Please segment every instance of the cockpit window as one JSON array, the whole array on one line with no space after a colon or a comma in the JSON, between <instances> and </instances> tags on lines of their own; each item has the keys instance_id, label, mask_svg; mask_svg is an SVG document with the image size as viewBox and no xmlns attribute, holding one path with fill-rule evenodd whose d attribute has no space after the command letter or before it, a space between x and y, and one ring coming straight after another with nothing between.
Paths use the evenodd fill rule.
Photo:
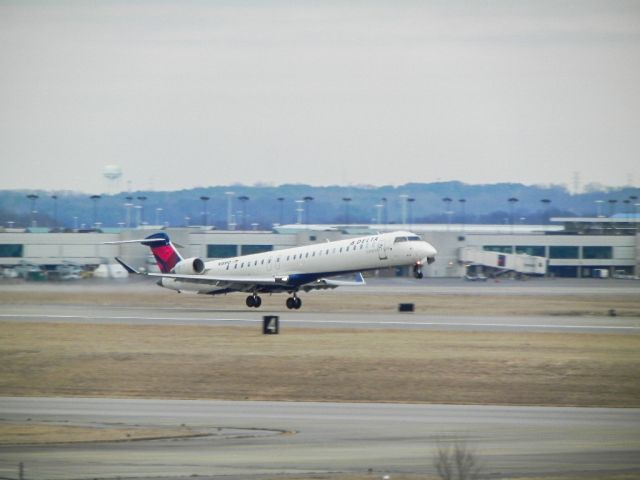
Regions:
<instances>
[{"instance_id":1,"label":"cockpit window","mask_svg":"<svg viewBox=\"0 0 640 480\"><path fill-rule=\"evenodd\" d=\"M419 241L421 240L419 236L409 236L408 239L410 241Z\"/></svg>"},{"instance_id":2,"label":"cockpit window","mask_svg":"<svg viewBox=\"0 0 640 480\"><path fill-rule=\"evenodd\" d=\"M398 243L405 242L407 241L407 237L396 237L394 241L394 243Z\"/></svg>"}]
</instances>

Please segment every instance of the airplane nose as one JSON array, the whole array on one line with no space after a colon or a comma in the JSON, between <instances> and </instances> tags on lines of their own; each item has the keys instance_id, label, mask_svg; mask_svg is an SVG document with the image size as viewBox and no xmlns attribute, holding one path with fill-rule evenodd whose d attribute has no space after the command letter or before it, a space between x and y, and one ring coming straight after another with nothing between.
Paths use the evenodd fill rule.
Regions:
<instances>
[{"instance_id":1,"label":"airplane nose","mask_svg":"<svg viewBox=\"0 0 640 480\"><path fill-rule=\"evenodd\" d=\"M427 263L430 264L434 262L435 260L435 256L437 255L437 251L432 245L427 242L426 241L424 247L423 251L424 257L425 258L427 259Z\"/></svg>"},{"instance_id":2,"label":"airplane nose","mask_svg":"<svg viewBox=\"0 0 640 480\"><path fill-rule=\"evenodd\" d=\"M436 254L437 256L437 250L430 244L426 242L426 256L429 257L434 257Z\"/></svg>"}]
</instances>

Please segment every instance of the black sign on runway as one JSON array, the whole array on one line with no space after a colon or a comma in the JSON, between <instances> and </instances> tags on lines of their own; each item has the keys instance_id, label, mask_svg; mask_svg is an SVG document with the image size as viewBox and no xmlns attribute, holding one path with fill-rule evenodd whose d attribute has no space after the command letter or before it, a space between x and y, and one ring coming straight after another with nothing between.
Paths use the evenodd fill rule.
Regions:
<instances>
[{"instance_id":1,"label":"black sign on runway","mask_svg":"<svg viewBox=\"0 0 640 480\"><path fill-rule=\"evenodd\" d=\"M263 334L267 335L268 334L279 334L279 316L263 316Z\"/></svg>"}]
</instances>

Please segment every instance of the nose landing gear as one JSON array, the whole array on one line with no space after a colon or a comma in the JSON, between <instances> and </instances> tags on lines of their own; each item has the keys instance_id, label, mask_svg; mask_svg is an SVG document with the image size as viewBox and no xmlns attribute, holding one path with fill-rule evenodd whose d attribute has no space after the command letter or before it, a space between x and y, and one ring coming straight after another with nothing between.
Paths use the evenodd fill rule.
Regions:
<instances>
[{"instance_id":1,"label":"nose landing gear","mask_svg":"<svg viewBox=\"0 0 640 480\"><path fill-rule=\"evenodd\" d=\"M421 263L416 263L413 268L413 273L415 278L419 279L423 279L422 265Z\"/></svg>"}]
</instances>

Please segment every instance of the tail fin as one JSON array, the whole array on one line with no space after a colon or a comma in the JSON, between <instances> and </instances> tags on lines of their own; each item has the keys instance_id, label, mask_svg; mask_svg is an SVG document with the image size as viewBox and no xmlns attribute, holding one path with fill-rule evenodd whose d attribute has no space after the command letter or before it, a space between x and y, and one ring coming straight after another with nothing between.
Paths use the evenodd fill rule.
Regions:
<instances>
[{"instance_id":1,"label":"tail fin","mask_svg":"<svg viewBox=\"0 0 640 480\"><path fill-rule=\"evenodd\" d=\"M183 260L183 259L170 240L168 234L161 232L150 235L140 242L142 245L149 246L155 258L157 265L162 273L170 273L178 263Z\"/></svg>"}]
</instances>

